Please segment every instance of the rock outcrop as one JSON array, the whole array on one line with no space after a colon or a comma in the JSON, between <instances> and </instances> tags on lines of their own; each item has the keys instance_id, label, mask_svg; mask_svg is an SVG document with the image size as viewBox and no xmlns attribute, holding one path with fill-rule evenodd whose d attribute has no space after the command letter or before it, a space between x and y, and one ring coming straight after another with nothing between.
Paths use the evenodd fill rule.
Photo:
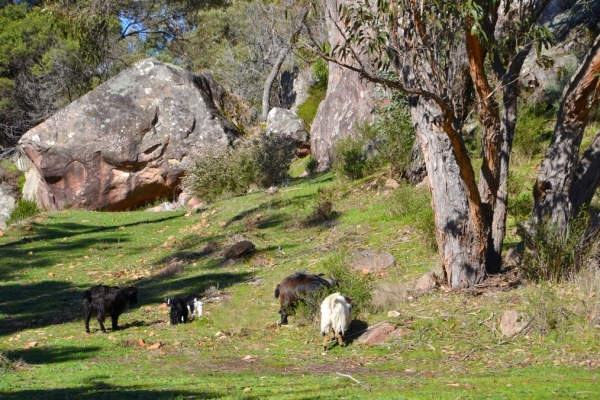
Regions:
<instances>
[{"instance_id":1,"label":"rock outcrop","mask_svg":"<svg viewBox=\"0 0 600 400\"><path fill-rule=\"evenodd\" d=\"M299 157L307 156L310 152L310 145L308 132L304 128L304 124L302 120L298 118L294 112L281 108L275 107L268 112L266 131L267 135L277 135L282 139L292 143L296 150L296 155Z\"/></svg>"},{"instance_id":2,"label":"rock outcrop","mask_svg":"<svg viewBox=\"0 0 600 400\"><path fill-rule=\"evenodd\" d=\"M319 163L319 170L325 170L331 166L333 146L337 140L354 135L357 123L372 118L371 111L375 103L375 86L365 80L361 80L358 73L342 68L333 63L329 63L329 75L326 99L319 105L317 113L313 121L310 134L311 140L311 154ZM331 27L329 33L329 41L332 49L342 42L343 38L340 30L335 25L339 17L337 13L340 0L327 0L328 19L333 17L334 21L327 20Z\"/></svg>"},{"instance_id":3,"label":"rock outcrop","mask_svg":"<svg viewBox=\"0 0 600 400\"><path fill-rule=\"evenodd\" d=\"M571 76L580 61L581 55L585 54L591 45L590 39L596 36L600 31L600 0L593 0L584 2L571 0L550 0L546 6L540 18L540 23L546 25L554 35L555 43L552 47L542 50L539 57L533 49L528 56L521 71L521 83L533 92L533 98L536 103L551 103L558 102L562 94L563 87Z\"/></svg>"},{"instance_id":4,"label":"rock outcrop","mask_svg":"<svg viewBox=\"0 0 600 400\"><path fill-rule=\"evenodd\" d=\"M309 68L299 69L297 66L291 71L284 71L281 75L281 90L280 94L281 100L281 107L297 113L298 106L308 99L308 90L314 80L311 75L311 69Z\"/></svg>"},{"instance_id":5,"label":"rock outcrop","mask_svg":"<svg viewBox=\"0 0 600 400\"><path fill-rule=\"evenodd\" d=\"M209 74L194 74L173 65L161 63L151 58L137 63L63 109L41 124L27 132L19 142L20 151L30 160L24 195L35 199L46 209L57 210L68 206L79 209L116 211L134 208L160 197L177 198L187 156L195 147L212 146L229 146L240 133L221 113L223 90Z\"/></svg>"}]
</instances>

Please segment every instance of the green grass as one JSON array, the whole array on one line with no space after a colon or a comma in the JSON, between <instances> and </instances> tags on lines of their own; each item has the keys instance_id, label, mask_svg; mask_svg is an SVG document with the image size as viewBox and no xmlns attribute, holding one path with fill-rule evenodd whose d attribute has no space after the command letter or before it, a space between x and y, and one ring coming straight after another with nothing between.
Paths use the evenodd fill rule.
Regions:
<instances>
[{"instance_id":1,"label":"green grass","mask_svg":"<svg viewBox=\"0 0 600 400\"><path fill-rule=\"evenodd\" d=\"M437 253L424 245L422 236L410 226L416 219L396 214L402 207L390 207L390 201L403 201L393 192L370 184L374 177L351 183L337 183L330 174L319 174L306 178L295 178L273 196L260 191L215 203L202 212L186 216L184 212L143 212L103 213L71 210L41 214L4 231L0 238L0 352L10 363L0 363L0 399L126 398L323 399L432 399L599 398L600 355L598 322L588 314L596 308L598 287L573 283L540 287L528 284L506 292L491 292L481 296L435 292L421 297L408 292L397 304L400 317L388 317L386 311L361 310L354 327L388 320L411 329L414 333L378 346L364 346L353 340L344 348L335 346L323 354L318 326L290 317L290 326L274 327L279 306L273 295L274 286L286 275L301 270L324 272L330 260L350 249L368 247L392 253L398 265L373 278L373 283L397 282L408 287L423 273L438 266ZM116 285L137 284L140 303L120 317L121 330L101 335L96 321L91 322L92 334L85 334L80 304L83 290L97 283ZM217 284L224 300L205 304L205 316L186 325L169 326L167 309L160 305L166 296L200 292ZM544 336L536 328L511 340L498 334L498 319L505 309L531 311L534 306L567 316L556 320ZM212 241L224 249L242 234L252 241L257 247L257 255L228 267L219 254L203 255L200 250ZM334 213L332 219L318 224L307 223L317 204L319 188L330 190ZM185 272L168 278L156 275L174 256L183 261ZM248 218L261 214L256 226L249 227ZM260 285L247 284L252 277L265 280ZM160 340L159 349L148 349Z\"/></svg>"}]
</instances>

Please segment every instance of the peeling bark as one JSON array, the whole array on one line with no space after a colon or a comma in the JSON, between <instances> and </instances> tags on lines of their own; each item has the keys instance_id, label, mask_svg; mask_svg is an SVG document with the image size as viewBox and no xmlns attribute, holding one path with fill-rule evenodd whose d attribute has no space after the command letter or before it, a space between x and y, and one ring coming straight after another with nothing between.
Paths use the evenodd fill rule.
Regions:
<instances>
[{"instance_id":1,"label":"peeling bark","mask_svg":"<svg viewBox=\"0 0 600 400\"><path fill-rule=\"evenodd\" d=\"M575 214L583 202L577 201L573 203L573 196L577 193L582 193L582 186L592 181L591 172L585 173L598 155L594 147L587 150L580 163L578 156L581 142L591 108L600 100L600 36L598 36L590 50L582 61L579 67L564 90L552 141L547 151L534 187L534 217L539 220L546 218L552 223L556 223L559 229L564 232L569 221ZM577 173L581 166L580 180L582 184L577 183ZM591 146L598 146L595 139Z\"/></svg>"}]
</instances>

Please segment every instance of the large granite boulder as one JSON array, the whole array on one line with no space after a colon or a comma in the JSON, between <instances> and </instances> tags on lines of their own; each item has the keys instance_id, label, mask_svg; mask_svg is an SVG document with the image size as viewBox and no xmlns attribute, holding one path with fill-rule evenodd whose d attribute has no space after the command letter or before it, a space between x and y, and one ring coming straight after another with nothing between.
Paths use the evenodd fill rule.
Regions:
<instances>
[{"instance_id":1,"label":"large granite boulder","mask_svg":"<svg viewBox=\"0 0 600 400\"><path fill-rule=\"evenodd\" d=\"M333 146L337 140L354 135L357 123L372 119L371 111L375 103L375 85L365 80L361 80L358 73L340 67L333 63L329 63L329 72L327 92L325 100L320 104L316 115L313 121L310 134L312 156L319 162L319 170L325 170L331 166ZM329 31L329 41L332 49L343 42L342 28L335 25L339 19L337 11L342 0L327 0Z\"/></svg>"},{"instance_id":2,"label":"large granite boulder","mask_svg":"<svg viewBox=\"0 0 600 400\"><path fill-rule=\"evenodd\" d=\"M596 36L600 31L600 0L591 0L586 2L570 0L550 0L546 6L540 18L540 23L548 27L553 34L555 41L554 45L547 49L543 49L539 57L533 48L524 63L521 73L521 83L533 92L533 98L536 103L549 103L558 102L562 94L563 87L568 81L578 65L582 56L587 52L592 43L590 39Z\"/></svg>"},{"instance_id":3,"label":"large granite boulder","mask_svg":"<svg viewBox=\"0 0 600 400\"><path fill-rule=\"evenodd\" d=\"M233 124L226 119L221 112L223 91L210 74L193 74L178 67L151 59L139 62L74 102L25 134L19 142L20 151L30 160L24 195L35 199L48 210L58 210L67 206L82 209L115 211L131 209L160 197L177 198L187 156L196 147L230 145L240 134Z\"/></svg>"},{"instance_id":4,"label":"large granite boulder","mask_svg":"<svg viewBox=\"0 0 600 400\"><path fill-rule=\"evenodd\" d=\"M308 132L305 130L303 121L292 111L277 107L270 110L267 117L266 131L267 135L276 135L282 139L291 143L296 149L297 156L302 157L310 154L310 145Z\"/></svg>"}]
</instances>

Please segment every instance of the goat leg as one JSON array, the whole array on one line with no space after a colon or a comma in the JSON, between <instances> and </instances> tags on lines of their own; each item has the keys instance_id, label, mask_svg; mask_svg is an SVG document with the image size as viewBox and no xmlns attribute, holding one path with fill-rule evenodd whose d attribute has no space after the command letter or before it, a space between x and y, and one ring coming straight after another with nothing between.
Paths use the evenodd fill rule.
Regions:
<instances>
[{"instance_id":1,"label":"goat leg","mask_svg":"<svg viewBox=\"0 0 600 400\"><path fill-rule=\"evenodd\" d=\"M99 324L103 333L107 333L106 329L105 328L104 323L103 323L105 318L103 314L99 314L97 317Z\"/></svg>"},{"instance_id":2,"label":"goat leg","mask_svg":"<svg viewBox=\"0 0 600 400\"><path fill-rule=\"evenodd\" d=\"M327 350L327 346L329 339L327 332L322 332L323 340L323 351L325 351Z\"/></svg>"},{"instance_id":3,"label":"goat leg","mask_svg":"<svg viewBox=\"0 0 600 400\"><path fill-rule=\"evenodd\" d=\"M90 333L89 324L91 317L91 312L88 312L86 309L85 316L85 327L86 333Z\"/></svg>"},{"instance_id":4,"label":"goat leg","mask_svg":"<svg viewBox=\"0 0 600 400\"><path fill-rule=\"evenodd\" d=\"M288 324L288 320L287 318L288 314L286 312L282 307L279 312L281 315L281 320L280 325L286 325Z\"/></svg>"},{"instance_id":5,"label":"goat leg","mask_svg":"<svg viewBox=\"0 0 600 400\"><path fill-rule=\"evenodd\" d=\"M112 330L115 331L119 329L118 326L118 321L119 315L115 313L111 315L112 323Z\"/></svg>"},{"instance_id":6,"label":"goat leg","mask_svg":"<svg viewBox=\"0 0 600 400\"><path fill-rule=\"evenodd\" d=\"M343 337L342 333L338 333L337 338L337 339L339 346L343 347L344 346Z\"/></svg>"}]
</instances>

